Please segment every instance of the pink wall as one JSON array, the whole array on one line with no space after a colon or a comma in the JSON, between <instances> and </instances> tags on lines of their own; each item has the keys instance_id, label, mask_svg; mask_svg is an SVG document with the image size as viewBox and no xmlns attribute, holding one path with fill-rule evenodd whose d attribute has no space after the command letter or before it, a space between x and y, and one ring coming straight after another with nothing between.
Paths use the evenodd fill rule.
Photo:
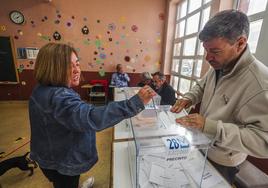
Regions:
<instances>
[{"instance_id":1,"label":"pink wall","mask_svg":"<svg viewBox=\"0 0 268 188\"><path fill-rule=\"evenodd\" d=\"M125 71L133 74L147 71L152 73L160 69L161 54L164 26L164 16L166 8L166 0L160 0L81 0L77 1L65 0L53 0L49 3L48 0L26 0L24 1L10 0L1 3L0 10L0 36L13 36L16 47L35 47L39 48L50 41L69 43L73 45L78 51L81 61L81 65L82 71L89 72L96 72L99 77L106 78L105 73L114 72L115 65L119 63L123 64ZM13 86L14 92L18 87L18 90L23 90L19 87L26 87L20 83L24 82L29 90L25 91L28 94L32 88L32 83L25 79L29 77L32 79L32 71L28 71L23 74L23 71L34 69L34 61L17 59L17 67L19 71L20 82L17 86ZM9 12L13 10L18 10L24 14L26 21L24 25L17 25L11 22L9 18ZM60 41L54 40L53 34L56 30L62 36ZM89 34L83 34L81 30L86 25L89 30ZM0 86L0 92L2 93L7 86ZM7 99L1 94L0 100ZM95 79L91 78L85 77L86 80ZM13 96L19 96L18 92Z\"/></svg>"}]
</instances>

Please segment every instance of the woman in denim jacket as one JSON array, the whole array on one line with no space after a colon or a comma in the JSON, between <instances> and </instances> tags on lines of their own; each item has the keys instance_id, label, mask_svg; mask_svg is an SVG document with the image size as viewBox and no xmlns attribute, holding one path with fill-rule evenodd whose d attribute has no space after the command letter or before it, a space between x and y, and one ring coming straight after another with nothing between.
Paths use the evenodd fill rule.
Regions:
<instances>
[{"instance_id":1,"label":"woman in denim jacket","mask_svg":"<svg viewBox=\"0 0 268 188\"><path fill-rule=\"evenodd\" d=\"M139 90L138 94L127 100L116 102L112 102L105 106L96 107L81 100L80 96L71 88L79 85L81 71L79 65L79 60L75 49L65 44L53 43L48 43L40 49L37 58L34 71L34 75L38 82L38 84L33 91L29 101L29 110L31 130L31 152L30 157L38 163L43 173L53 184L55 188L78 188L80 174L86 172L96 163L98 159L96 147L96 132L115 125L124 119L132 117L144 109L144 104L148 103L155 93L150 87L146 86ZM92 186L94 178L87 181L88 187Z\"/></svg>"}]
</instances>

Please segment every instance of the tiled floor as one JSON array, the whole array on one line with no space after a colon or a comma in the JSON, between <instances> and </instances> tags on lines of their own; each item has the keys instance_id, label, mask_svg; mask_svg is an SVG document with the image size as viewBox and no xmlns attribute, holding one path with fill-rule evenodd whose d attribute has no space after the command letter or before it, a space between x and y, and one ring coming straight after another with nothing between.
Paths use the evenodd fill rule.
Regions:
<instances>
[{"instance_id":1,"label":"tiled floor","mask_svg":"<svg viewBox=\"0 0 268 188\"><path fill-rule=\"evenodd\" d=\"M4 151L7 154L15 150L15 152L5 158L5 159L25 154L29 149L30 129L29 125L28 110L27 101L13 101L11 102L0 102L0 152ZM90 176L95 176L95 181L94 188L108 188L110 185L110 177L111 153L112 133L112 129L107 129L98 133L97 134L97 144L99 156L99 160L97 164L88 172L81 175L80 182L82 182ZM30 177L28 176L28 172L23 172L18 169L12 169L0 177L0 187L5 188L48 188L53 187L44 176L39 168L34 171L34 175ZM18 141L15 140L20 137L23 138ZM4 159L0 159L1 162Z\"/></svg>"}]
</instances>

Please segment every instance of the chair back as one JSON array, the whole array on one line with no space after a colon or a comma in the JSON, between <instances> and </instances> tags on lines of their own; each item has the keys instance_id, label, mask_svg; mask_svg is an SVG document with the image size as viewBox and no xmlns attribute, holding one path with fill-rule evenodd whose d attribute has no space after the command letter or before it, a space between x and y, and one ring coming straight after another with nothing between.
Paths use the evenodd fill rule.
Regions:
<instances>
[{"instance_id":1,"label":"chair back","mask_svg":"<svg viewBox=\"0 0 268 188\"><path fill-rule=\"evenodd\" d=\"M99 91L95 91L97 92L105 92L107 96L108 94L108 81L106 80L91 80L90 83L90 85L93 85L93 87L96 86L104 86L102 87L94 87L98 90L101 90ZM104 88L104 91L103 90Z\"/></svg>"}]
</instances>

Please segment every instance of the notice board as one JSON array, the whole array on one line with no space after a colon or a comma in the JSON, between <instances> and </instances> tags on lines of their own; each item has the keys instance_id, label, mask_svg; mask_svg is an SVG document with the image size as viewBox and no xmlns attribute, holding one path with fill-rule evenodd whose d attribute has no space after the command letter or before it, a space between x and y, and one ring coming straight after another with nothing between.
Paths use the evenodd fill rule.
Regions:
<instances>
[{"instance_id":1,"label":"notice board","mask_svg":"<svg viewBox=\"0 0 268 188\"><path fill-rule=\"evenodd\" d=\"M12 38L7 36L0 36L0 84L17 84L19 80L18 79L18 74L15 61L16 61L15 54L14 45Z\"/></svg>"}]
</instances>

